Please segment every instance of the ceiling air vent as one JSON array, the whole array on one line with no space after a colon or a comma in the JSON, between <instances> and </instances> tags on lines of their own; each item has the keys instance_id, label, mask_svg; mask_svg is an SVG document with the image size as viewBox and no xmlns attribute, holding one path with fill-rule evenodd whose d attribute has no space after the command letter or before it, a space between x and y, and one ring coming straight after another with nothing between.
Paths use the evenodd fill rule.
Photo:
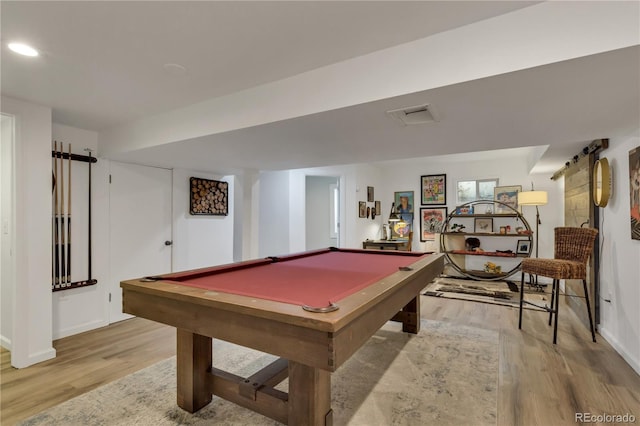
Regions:
<instances>
[{"instance_id":1,"label":"ceiling air vent","mask_svg":"<svg viewBox=\"0 0 640 426\"><path fill-rule=\"evenodd\" d=\"M437 121L439 121L432 105L428 104L418 105L419 106L408 107L387 111L388 115L400 121L405 125L411 125L427 123Z\"/></svg>"}]
</instances>

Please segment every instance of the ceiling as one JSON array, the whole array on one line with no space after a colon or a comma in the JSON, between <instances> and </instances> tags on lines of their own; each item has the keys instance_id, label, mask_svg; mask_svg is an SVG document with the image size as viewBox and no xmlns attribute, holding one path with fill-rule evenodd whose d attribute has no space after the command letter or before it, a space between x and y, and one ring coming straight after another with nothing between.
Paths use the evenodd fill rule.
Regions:
<instances>
[{"instance_id":1,"label":"ceiling","mask_svg":"<svg viewBox=\"0 0 640 426\"><path fill-rule=\"evenodd\" d=\"M98 132L145 117L225 95L510 12L539 2L504 1L438 2L269 2L150 1L132 2L45 2L1 1L2 66L1 94L52 107L54 122ZM638 46L403 96L112 156L123 161L208 171L233 171L243 169L282 169L367 162L544 145L551 145L536 169L551 172L591 140L637 129L640 64ZM386 110L430 102L438 113L439 122L405 127L385 115ZM7 50L6 42L24 39L42 52L37 59L18 57Z\"/></svg>"}]
</instances>

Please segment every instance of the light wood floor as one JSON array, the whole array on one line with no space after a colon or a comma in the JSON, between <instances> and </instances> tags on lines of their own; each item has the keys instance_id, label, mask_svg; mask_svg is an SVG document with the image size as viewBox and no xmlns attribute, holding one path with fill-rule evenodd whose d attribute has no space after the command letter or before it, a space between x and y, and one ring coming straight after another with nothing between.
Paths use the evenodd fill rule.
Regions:
<instances>
[{"instance_id":1,"label":"light wood floor","mask_svg":"<svg viewBox=\"0 0 640 426\"><path fill-rule=\"evenodd\" d=\"M561 306L558 345L552 345L552 329L547 326L545 313L525 311L523 331L517 329L517 310L497 305L422 297L422 318L491 329L499 331L498 425L575 425L575 412L587 412L593 415L630 413L636 416L636 423L640 423L640 378L600 335L596 344L591 342L588 330L580 324L574 314ZM1 425L8 426L66 400L176 354L174 328L135 318L107 327L56 341L57 358L22 370L11 368L7 351L1 352ZM470 426L475 419L469 419Z\"/></svg>"}]
</instances>

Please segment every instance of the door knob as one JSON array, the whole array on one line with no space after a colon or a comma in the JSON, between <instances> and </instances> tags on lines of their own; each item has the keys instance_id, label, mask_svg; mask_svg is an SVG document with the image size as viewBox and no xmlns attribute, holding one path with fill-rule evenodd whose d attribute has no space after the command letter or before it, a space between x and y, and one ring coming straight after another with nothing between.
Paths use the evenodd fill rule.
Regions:
<instances>
[{"instance_id":1,"label":"door knob","mask_svg":"<svg viewBox=\"0 0 640 426\"><path fill-rule=\"evenodd\" d=\"M164 246L168 246L172 245L172 241L167 240L167 242L166 240L164 244L166 245Z\"/></svg>"}]
</instances>

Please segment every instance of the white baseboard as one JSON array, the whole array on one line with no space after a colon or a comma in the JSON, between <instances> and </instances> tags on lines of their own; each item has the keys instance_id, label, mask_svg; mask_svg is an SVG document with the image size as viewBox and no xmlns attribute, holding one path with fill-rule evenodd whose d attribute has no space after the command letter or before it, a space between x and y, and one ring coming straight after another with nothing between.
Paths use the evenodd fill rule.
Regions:
<instances>
[{"instance_id":1,"label":"white baseboard","mask_svg":"<svg viewBox=\"0 0 640 426\"><path fill-rule=\"evenodd\" d=\"M84 332L107 326L108 322L105 320L97 320L60 330L53 330L53 339L55 340L61 338L70 336Z\"/></svg>"},{"instance_id":2,"label":"white baseboard","mask_svg":"<svg viewBox=\"0 0 640 426\"><path fill-rule=\"evenodd\" d=\"M12 345L11 340L9 339L5 336L0 336L0 346L1 346L6 349L6 350L11 351Z\"/></svg>"},{"instance_id":3,"label":"white baseboard","mask_svg":"<svg viewBox=\"0 0 640 426\"><path fill-rule=\"evenodd\" d=\"M636 372L640 376L640 360L636 359L630 354L625 349L623 345L605 328L599 327L598 332L622 357Z\"/></svg>"}]
</instances>

